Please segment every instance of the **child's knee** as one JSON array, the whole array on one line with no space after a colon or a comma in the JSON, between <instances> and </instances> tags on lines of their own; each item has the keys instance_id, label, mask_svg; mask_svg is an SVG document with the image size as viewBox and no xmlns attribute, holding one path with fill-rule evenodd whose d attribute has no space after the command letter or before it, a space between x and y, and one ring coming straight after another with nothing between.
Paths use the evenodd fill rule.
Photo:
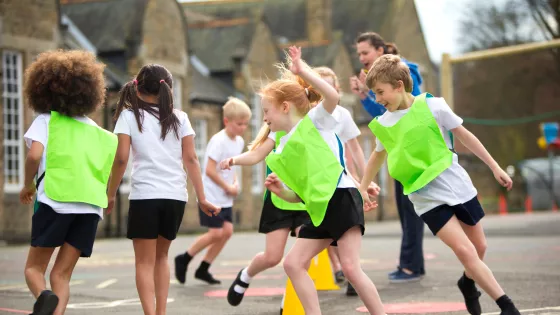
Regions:
<instances>
[{"instance_id":1,"label":"child's knee","mask_svg":"<svg viewBox=\"0 0 560 315\"><path fill-rule=\"evenodd\" d=\"M225 224L223 229L222 227L222 239L229 240L233 234L233 226L229 225L227 227Z\"/></svg>"},{"instance_id":2,"label":"child's knee","mask_svg":"<svg viewBox=\"0 0 560 315\"><path fill-rule=\"evenodd\" d=\"M53 268L50 274L50 277L51 281L55 281L60 282L60 281L69 282L72 274L72 269L54 268Z\"/></svg>"},{"instance_id":3,"label":"child's knee","mask_svg":"<svg viewBox=\"0 0 560 315\"><path fill-rule=\"evenodd\" d=\"M351 281L358 277L361 270L359 263L344 259L342 261L341 259L341 264L342 270L346 278L347 278Z\"/></svg>"},{"instance_id":4,"label":"child's knee","mask_svg":"<svg viewBox=\"0 0 560 315\"><path fill-rule=\"evenodd\" d=\"M295 256L297 255L291 255L289 252L288 254L284 260L283 267L286 273L289 274L294 271L296 271L299 269L305 269L305 263L300 259L302 258Z\"/></svg>"},{"instance_id":5,"label":"child's knee","mask_svg":"<svg viewBox=\"0 0 560 315\"><path fill-rule=\"evenodd\" d=\"M224 232L223 228L213 228L209 230L208 234L211 240L211 242L216 242L222 239L224 234Z\"/></svg>"},{"instance_id":6,"label":"child's knee","mask_svg":"<svg viewBox=\"0 0 560 315\"><path fill-rule=\"evenodd\" d=\"M474 245L472 243L470 244L462 244L457 246L453 249L456 255L463 264L468 264L474 261L479 260L479 257Z\"/></svg>"},{"instance_id":7,"label":"child's knee","mask_svg":"<svg viewBox=\"0 0 560 315\"><path fill-rule=\"evenodd\" d=\"M268 267L273 267L277 265L281 262L283 254L283 252L277 251L266 251L264 255L265 261Z\"/></svg>"},{"instance_id":8,"label":"child's knee","mask_svg":"<svg viewBox=\"0 0 560 315\"><path fill-rule=\"evenodd\" d=\"M476 250L478 254L478 256L482 259L484 256L486 252L487 248L487 244L486 240L485 240L478 242L475 244Z\"/></svg>"}]
</instances>

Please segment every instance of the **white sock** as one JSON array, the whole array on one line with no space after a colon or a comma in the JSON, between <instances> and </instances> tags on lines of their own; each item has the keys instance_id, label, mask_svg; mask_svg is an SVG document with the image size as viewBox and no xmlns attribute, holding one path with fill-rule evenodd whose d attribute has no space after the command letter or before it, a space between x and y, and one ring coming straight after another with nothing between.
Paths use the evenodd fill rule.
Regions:
<instances>
[{"instance_id":1,"label":"white sock","mask_svg":"<svg viewBox=\"0 0 560 315\"><path fill-rule=\"evenodd\" d=\"M240 280L248 284L249 284L252 278L248 273L247 270L249 268L244 268L241 273Z\"/></svg>"},{"instance_id":2,"label":"white sock","mask_svg":"<svg viewBox=\"0 0 560 315\"><path fill-rule=\"evenodd\" d=\"M246 268L242 270L240 278L241 281L248 284L250 283L252 277L249 276L247 272L247 268ZM247 289L238 285L235 285L234 287L234 291L240 294L243 294L246 290Z\"/></svg>"}]
</instances>

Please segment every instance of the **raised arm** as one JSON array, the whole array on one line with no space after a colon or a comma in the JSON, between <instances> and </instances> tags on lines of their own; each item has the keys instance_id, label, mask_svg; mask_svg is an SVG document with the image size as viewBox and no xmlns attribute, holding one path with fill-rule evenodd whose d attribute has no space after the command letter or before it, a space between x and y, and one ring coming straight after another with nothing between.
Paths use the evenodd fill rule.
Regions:
<instances>
[{"instance_id":1,"label":"raised arm","mask_svg":"<svg viewBox=\"0 0 560 315\"><path fill-rule=\"evenodd\" d=\"M323 97L323 106L326 111L332 114L339 101L339 95L335 88L323 79L309 67L304 65L301 59L301 48L293 46L289 48L289 52L292 62L290 69L293 74L298 75L317 90Z\"/></svg>"}]
</instances>

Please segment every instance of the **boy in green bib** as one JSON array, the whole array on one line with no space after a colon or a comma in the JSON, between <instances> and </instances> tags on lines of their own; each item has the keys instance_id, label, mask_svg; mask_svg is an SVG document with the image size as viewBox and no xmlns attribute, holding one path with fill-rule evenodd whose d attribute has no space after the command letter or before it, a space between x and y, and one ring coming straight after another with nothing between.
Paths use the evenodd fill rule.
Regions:
<instances>
[{"instance_id":1,"label":"boy in green bib","mask_svg":"<svg viewBox=\"0 0 560 315\"><path fill-rule=\"evenodd\" d=\"M25 164L25 181L20 194L20 201L25 204L32 204L36 192L35 209L32 219L31 245L25 268L25 278L31 292L37 299L33 309L34 315L63 314L69 299L69 281L78 258L91 256L98 223L108 202L106 194L107 185L117 146L117 136L99 127L86 116L96 110L103 104L105 96L104 65L97 62L93 54L82 51L57 51L42 53L26 71L25 95L29 105L38 115L24 136L29 150ZM45 276L46 268L56 247L61 247L50 274L51 291L46 289Z\"/></svg>"},{"instance_id":2,"label":"boy in green bib","mask_svg":"<svg viewBox=\"0 0 560 315\"><path fill-rule=\"evenodd\" d=\"M340 255L345 258L342 263L342 268L346 277L353 285L371 315L385 314L383 306L375 286L362 270L359 261L359 251L364 230L364 217L362 201L354 182L345 170L343 144L335 133L336 121L332 115L339 101L338 92L318 75L301 60L301 49L292 46L289 50L289 71L280 79L266 85L261 91L264 120L273 132L283 131L288 133L280 139L278 148L265 159L272 172L265 181L265 185L272 193L289 202L303 202L312 221L301 226L296 242L284 260L284 268L291 281L307 315L321 314L318 297L313 282L307 272L307 267L311 259L335 241L338 246ZM322 96L323 100L315 106L311 103Z\"/></svg>"},{"instance_id":3,"label":"boy in green bib","mask_svg":"<svg viewBox=\"0 0 560 315\"><path fill-rule=\"evenodd\" d=\"M453 113L443 98L436 98L426 93L415 97L411 94L412 81L408 67L396 55L384 55L376 60L368 73L366 81L368 87L374 91L378 102L386 107L387 111L372 121L369 126L376 137L377 146L370 158L360 188L365 199L364 210L370 208L371 204L365 191L367 184L375 177L386 158L390 175L403 185L404 191L414 205L416 213L423 219L433 233L454 251L465 268L465 272L457 283L463 296L469 313L478 315L482 313L479 301L480 293L475 286L475 282L496 301L501 310L502 315L520 314L510 299L504 292L489 269L482 260L486 249L486 241L482 227L479 221L484 216L484 212L477 198L477 192L465 170L460 166L453 145L454 138L458 138L463 144L489 166L498 182L509 190L512 185L512 180L499 166L476 137L462 126L462 119Z\"/></svg>"}]
</instances>

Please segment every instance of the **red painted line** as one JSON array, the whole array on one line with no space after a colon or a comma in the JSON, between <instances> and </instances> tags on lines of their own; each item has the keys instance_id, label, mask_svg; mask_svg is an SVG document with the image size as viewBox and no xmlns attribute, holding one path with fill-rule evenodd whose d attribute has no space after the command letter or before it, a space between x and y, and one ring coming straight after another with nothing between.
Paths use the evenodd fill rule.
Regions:
<instances>
[{"instance_id":1,"label":"red painted line","mask_svg":"<svg viewBox=\"0 0 560 315\"><path fill-rule=\"evenodd\" d=\"M285 291L285 288L250 288L245 291L245 296L276 296L283 295ZM228 290L216 290L214 291L208 291L204 293L205 296L210 297L221 297L219 298L227 297Z\"/></svg>"},{"instance_id":2,"label":"red painted line","mask_svg":"<svg viewBox=\"0 0 560 315\"><path fill-rule=\"evenodd\" d=\"M419 303L410 303L388 304L384 304L384 308L386 313L391 314L411 314L432 313L436 313L457 311L461 311L466 310L465 304L456 302L455 303L443 302L421 302ZM365 306L363 306L356 309L358 312L367 313L368 312Z\"/></svg>"},{"instance_id":3,"label":"red painted line","mask_svg":"<svg viewBox=\"0 0 560 315\"><path fill-rule=\"evenodd\" d=\"M0 312L1 311L12 313L29 314L33 313L32 312L32 311L19 310L15 309L4 308L0 308Z\"/></svg>"}]
</instances>

